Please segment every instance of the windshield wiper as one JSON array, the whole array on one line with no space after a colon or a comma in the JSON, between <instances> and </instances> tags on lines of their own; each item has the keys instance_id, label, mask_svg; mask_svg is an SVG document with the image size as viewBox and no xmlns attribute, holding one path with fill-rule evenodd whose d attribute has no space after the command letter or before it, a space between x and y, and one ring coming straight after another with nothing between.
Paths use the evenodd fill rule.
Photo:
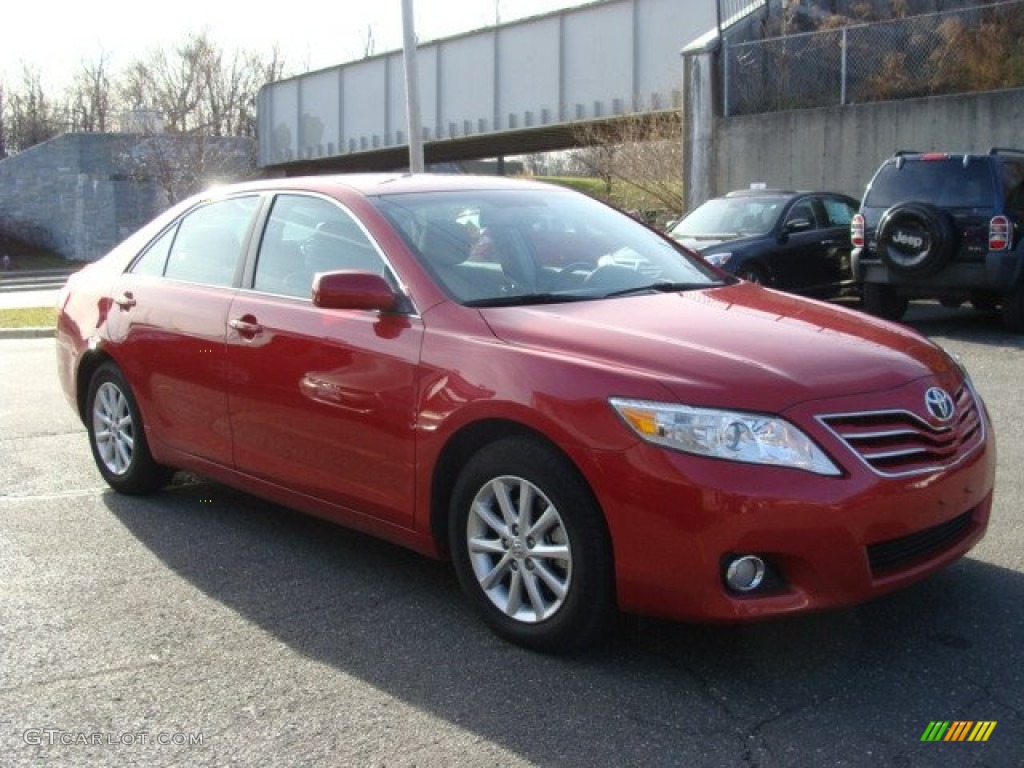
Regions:
<instances>
[{"instance_id":1,"label":"windshield wiper","mask_svg":"<svg viewBox=\"0 0 1024 768\"><path fill-rule=\"evenodd\" d=\"M704 283L689 283L660 281L654 283L615 291L605 294L603 298L610 298L651 293L671 293L717 287L724 285L721 281L711 281Z\"/></svg>"},{"instance_id":2,"label":"windshield wiper","mask_svg":"<svg viewBox=\"0 0 1024 768\"><path fill-rule=\"evenodd\" d=\"M599 297L591 295L585 295L562 293L541 292L526 294L497 296L467 301L462 304L468 307L504 307L537 305L592 300Z\"/></svg>"}]
</instances>

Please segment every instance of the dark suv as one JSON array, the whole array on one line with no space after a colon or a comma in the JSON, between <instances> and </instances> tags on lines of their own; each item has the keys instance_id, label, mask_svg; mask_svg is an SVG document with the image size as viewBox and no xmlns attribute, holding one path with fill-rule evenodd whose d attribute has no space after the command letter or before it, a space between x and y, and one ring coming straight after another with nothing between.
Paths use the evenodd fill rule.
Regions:
<instances>
[{"instance_id":1,"label":"dark suv","mask_svg":"<svg viewBox=\"0 0 1024 768\"><path fill-rule=\"evenodd\" d=\"M993 149L987 154L963 154L899 152L884 162L867 187L860 210L851 223L852 265L855 279L862 285L865 310L889 319L901 319L910 298L936 298L945 306L958 306L968 300L978 309L991 310L1001 307L1005 326L1016 332L1024 332L1024 150Z\"/></svg>"}]
</instances>

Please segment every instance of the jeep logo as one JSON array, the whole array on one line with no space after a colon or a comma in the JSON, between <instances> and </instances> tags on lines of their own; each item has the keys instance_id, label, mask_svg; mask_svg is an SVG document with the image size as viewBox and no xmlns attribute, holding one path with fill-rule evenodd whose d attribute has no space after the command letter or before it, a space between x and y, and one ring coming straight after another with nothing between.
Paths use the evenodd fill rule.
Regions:
<instances>
[{"instance_id":1,"label":"jeep logo","mask_svg":"<svg viewBox=\"0 0 1024 768\"><path fill-rule=\"evenodd\" d=\"M920 249L925 242L923 237L911 235L901 231L894 233L892 240L893 244L909 246L914 249Z\"/></svg>"}]
</instances>

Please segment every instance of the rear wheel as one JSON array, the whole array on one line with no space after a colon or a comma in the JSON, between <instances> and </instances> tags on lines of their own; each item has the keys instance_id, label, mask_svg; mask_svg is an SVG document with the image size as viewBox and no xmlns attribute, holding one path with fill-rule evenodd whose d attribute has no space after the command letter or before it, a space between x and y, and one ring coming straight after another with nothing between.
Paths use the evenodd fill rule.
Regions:
<instances>
[{"instance_id":1,"label":"rear wheel","mask_svg":"<svg viewBox=\"0 0 1024 768\"><path fill-rule=\"evenodd\" d=\"M866 311L875 316L890 320L900 320L906 312L909 302L907 297L898 295L891 285L880 283L865 283L863 287L863 303Z\"/></svg>"},{"instance_id":2,"label":"rear wheel","mask_svg":"<svg viewBox=\"0 0 1024 768\"><path fill-rule=\"evenodd\" d=\"M467 464L455 486L450 511L450 549L457 578L474 607L497 634L512 642L542 651L562 651L592 644L609 630L615 616L611 549L605 521L587 485L566 458L550 445L531 437L511 437L482 448Z\"/></svg>"},{"instance_id":3,"label":"rear wheel","mask_svg":"<svg viewBox=\"0 0 1024 768\"><path fill-rule=\"evenodd\" d=\"M107 362L97 369L90 383L86 405L86 422L92 453L96 464L105 481L116 491L126 494L143 494L152 492L166 485L172 475L172 470L157 463L150 453L137 403L121 371L112 363Z\"/></svg>"}]
</instances>

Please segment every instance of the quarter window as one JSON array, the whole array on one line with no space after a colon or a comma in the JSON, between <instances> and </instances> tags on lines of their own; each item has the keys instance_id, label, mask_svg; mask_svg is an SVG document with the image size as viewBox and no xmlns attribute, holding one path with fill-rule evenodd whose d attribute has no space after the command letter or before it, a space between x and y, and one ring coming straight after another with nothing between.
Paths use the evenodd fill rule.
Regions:
<instances>
[{"instance_id":1,"label":"quarter window","mask_svg":"<svg viewBox=\"0 0 1024 768\"><path fill-rule=\"evenodd\" d=\"M173 227L166 231L151 244L130 270L135 274L158 276L163 276L169 253L177 228Z\"/></svg>"}]
</instances>

